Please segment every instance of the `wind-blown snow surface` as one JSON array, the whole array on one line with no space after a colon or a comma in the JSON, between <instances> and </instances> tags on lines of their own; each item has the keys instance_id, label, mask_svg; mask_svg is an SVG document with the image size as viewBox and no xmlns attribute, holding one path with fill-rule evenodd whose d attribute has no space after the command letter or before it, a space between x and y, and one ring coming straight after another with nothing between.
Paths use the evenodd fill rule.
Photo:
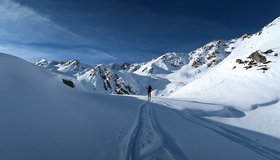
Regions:
<instances>
[{"instance_id":1,"label":"wind-blown snow surface","mask_svg":"<svg viewBox=\"0 0 280 160\"><path fill-rule=\"evenodd\" d=\"M148 102L144 97L114 96L82 93L78 90L70 88L62 84L57 74L32 65L16 57L0 54L0 95L1 99L0 116L0 159L25 160L35 160L60 159L75 160L101 159L108 160L116 159L137 160L167 159L182 160L204 160L213 159L222 160L226 159L230 160L241 159L274 160L280 159L280 140L264 134L215 122L203 117L207 116L241 118L245 113L232 107L225 107L221 105L159 98L154 98Z\"/></svg>"}]
</instances>

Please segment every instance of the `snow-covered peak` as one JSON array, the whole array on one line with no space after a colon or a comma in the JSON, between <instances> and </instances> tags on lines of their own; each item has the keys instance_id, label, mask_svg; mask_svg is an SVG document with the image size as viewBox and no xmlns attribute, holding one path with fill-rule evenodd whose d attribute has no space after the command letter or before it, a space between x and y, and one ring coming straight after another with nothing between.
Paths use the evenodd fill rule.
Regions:
<instances>
[{"instance_id":1,"label":"snow-covered peak","mask_svg":"<svg viewBox=\"0 0 280 160\"><path fill-rule=\"evenodd\" d=\"M168 74L173 72L179 69L184 65L187 64L188 59L188 55L187 53L183 53L169 52L157 58L155 58L148 62L145 62L140 68L135 71L136 74L144 75L159 74Z\"/></svg>"},{"instance_id":2,"label":"snow-covered peak","mask_svg":"<svg viewBox=\"0 0 280 160\"><path fill-rule=\"evenodd\" d=\"M37 66L51 70L58 68L55 66L58 65L60 62L52 60L53 61L49 61L45 59L40 59L39 61L35 62L36 67Z\"/></svg>"},{"instance_id":3,"label":"snow-covered peak","mask_svg":"<svg viewBox=\"0 0 280 160\"><path fill-rule=\"evenodd\" d=\"M58 67L58 71L65 72L65 73L68 72L79 72L85 70L85 69L90 67L91 66L82 63L77 60L70 60L66 62L58 65L59 69Z\"/></svg>"},{"instance_id":4,"label":"snow-covered peak","mask_svg":"<svg viewBox=\"0 0 280 160\"><path fill-rule=\"evenodd\" d=\"M181 67L185 62L186 64L186 60L185 59L187 55L186 53L179 53L173 52L169 52L157 58L156 61L166 62L169 63L175 67Z\"/></svg>"},{"instance_id":5,"label":"snow-covered peak","mask_svg":"<svg viewBox=\"0 0 280 160\"><path fill-rule=\"evenodd\" d=\"M84 64L80 62L77 60L69 60L65 62L53 61L49 61L45 59L42 59L38 61L34 64L36 65L50 70L57 71L65 73L70 73L68 74L76 73L80 72L86 69L91 67L90 65Z\"/></svg>"},{"instance_id":6,"label":"snow-covered peak","mask_svg":"<svg viewBox=\"0 0 280 160\"><path fill-rule=\"evenodd\" d=\"M42 59L38 60L36 63L35 61L35 65L40 66L42 66L48 64L48 61L45 59Z\"/></svg>"},{"instance_id":7,"label":"snow-covered peak","mask_svg":"<svg viewBox=\"0 0 280 160\"><path fill-rule=\"evenodd\" d=\"M69 60L67 61L63 64L61 65L64 66L76 66L80 65L80 62L77 60L71 59L73 60Z\"/></svg>"}]
</instances>

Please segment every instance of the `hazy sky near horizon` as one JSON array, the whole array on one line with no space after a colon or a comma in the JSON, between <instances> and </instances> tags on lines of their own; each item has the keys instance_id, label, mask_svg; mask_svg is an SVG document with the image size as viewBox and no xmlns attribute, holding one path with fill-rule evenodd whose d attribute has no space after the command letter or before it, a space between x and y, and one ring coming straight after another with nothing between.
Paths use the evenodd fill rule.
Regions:
<instances>
[{"instance_id":1,"label":"hazy sky near horizon","mask_svg":"<svg viewBox=\"0 0 280 160\"><path fill-rule=\"evenodd\" d=\"M255 33L280 15L280 1L275 0L257 1L247 0L249 1L239 0L230 1L210 0L128 0L19 0L0 0L0 52L11 54L21 57L29 61L33 62L41 58L62 60L73 59L77 59L90 64L118 62L118 63L127 62L131 63L138 62L142 62L161 55L167 52L188 52L197 48L212 40L223 39L229 39L238 37L245 33Z\"/></svg>"}]
</instances>

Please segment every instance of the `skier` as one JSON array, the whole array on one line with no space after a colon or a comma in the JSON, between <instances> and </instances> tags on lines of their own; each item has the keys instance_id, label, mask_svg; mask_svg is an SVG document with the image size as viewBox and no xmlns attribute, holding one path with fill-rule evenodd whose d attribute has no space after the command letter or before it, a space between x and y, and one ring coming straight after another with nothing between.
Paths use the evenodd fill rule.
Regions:
<instances>
[{"instance_id":1,"label":"skier","mask_svg":"<svg viewBox=\"0 0 280 160\"><path fill-rule=\"evenodd\" d=\"M148 96L148 98L152 98L151 97L152 88L150 84L147 88Z\"/></svg>"}]
</instances>

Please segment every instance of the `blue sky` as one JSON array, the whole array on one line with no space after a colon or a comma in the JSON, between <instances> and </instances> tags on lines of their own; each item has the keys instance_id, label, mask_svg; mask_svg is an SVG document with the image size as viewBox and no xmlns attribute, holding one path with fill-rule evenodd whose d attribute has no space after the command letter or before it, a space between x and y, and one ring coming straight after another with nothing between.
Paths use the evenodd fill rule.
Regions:
<instances>
[{"instance_id":1,"label":"blue sky","mask_svg":"<svg viewBox=\"0 0 280 160\"><path fill-rule=\"evenodd\" d=\"M280 2L276 0L256 1L251 1L237 0L233 1L203 0L175 0L173 1L159 0L58 0L0 0L0 52L12 54L33 62L41 58L62 60L71 59L78 59L89 64L119 62L117 63L128 62L132 63L145 61L171 51L180 52L188 52L199 47L212 40L221 39L229 39L238 37L245 33L253 33L257 31L280 15L280 11L278 8Z\"/></svg>"}]
</instances>

